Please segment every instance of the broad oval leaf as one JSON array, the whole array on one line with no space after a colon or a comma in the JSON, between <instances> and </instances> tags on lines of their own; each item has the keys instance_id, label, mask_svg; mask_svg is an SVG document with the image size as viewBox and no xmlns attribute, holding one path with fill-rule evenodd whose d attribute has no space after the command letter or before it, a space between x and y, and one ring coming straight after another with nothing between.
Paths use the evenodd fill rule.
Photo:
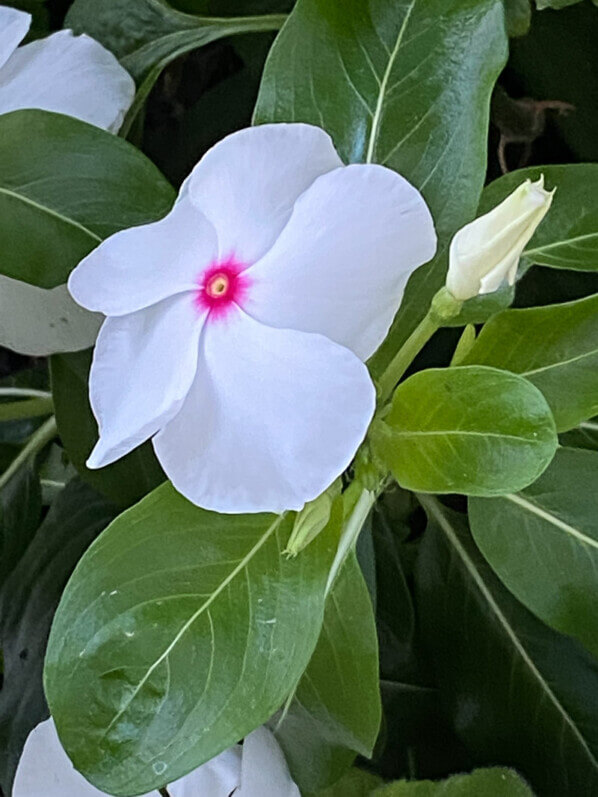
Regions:
<instances>
[{"instance_id":1,"label":"broad oval leaf","mask_svg":"<svg viewBox=\"0 0 598 797\"><path fill-rule=\"evenodd\" d=\"M598 794L598 663L575 641L548 628L522 606L496 578L475 547L463 516L450 511L431 496L420 496L431 521L424 536L416 570L416 584L422 639L431 656L444 702L456 730L479 764L509 766L519 771L537 793L546 797L573 797Z\"/></svg>"},{"instance_id":2,"label":"broad oval leaf","mask_svg":"<svg viewBox=\"0 0 598 797\"><path fill-rule=\"evenodd\" d=\"M491 183L484 191L479 213L484 213L499 203L526 179L537 180L541 175L545 176L548 185L557 188L550 211L524 251L521 266L523 270L534 264L550 267L586 271L598 271L598 163L533 166L512 172Z\"/></svg>"},{"instance_id":3,"label":"broad oval leaf","mask_svg":"<svg viewBox=\"0 0 598 797\"><path fill-rule=\"evenodd\" d=\"M118 230L160 218L168 211L174 198L174 191L158 170L140 151L121 139L82 121L57 114L35 110L26 110L0 115L0 249L2 253L0 273L42 288L51 288L64 283L70 272L102 239Z\"/></svg>"},{"instance_id":4,"label":"broad oval leaf","mask_svg":"<svg viewBox=\"0 0 598 797\"><path fill-rule=\"evenodd\" d=\"M274 45L267 61L255 114L255 122L301 121L319 125L329 132L345 162L376 162L397 170L422 191L432 211L439 235L439 254L432 263L424 266L411 278L391 335L372 362L378 373L427 310L431 298L443 281L446 268L446 247L452 234L475 215L485 177L490 93L508 55L502 0L299 0Z\"/></svg>"},{"instance_id":5,"label":"broad oval leaf","mask_svg":"<svg viewBox=\"0 0 598 797\"><path fill-rule=\"evenodd\" d=\"M507 310L495 316L485 325L473 346L463 361L464 365L485 365L508 370L526 377L541 390L550 405L559 431L565 431L590 418L598 412L598 295L559 305L526 309Z\"/></svg>"},{"instance_id":6,"label":"broad oval leaf","mask_svg":"<svg viewBox=\"0 0 598 797\"><path fill-rule=\"evenodd\" d=\"M356 557L353 552L345 562L327 599L323 625L318 642L308 666L299 683L292 700L280 719L275 718L273 727L289 764L294 780L307 793L314 793L334 782L352 762L357 753L370 758L379 730L381 714L376 627L370 597Z\"/></svg>"},{"instance_id":7,"label":"broad oval leaf","mask_svg":"<svg viewBox=\"0 0 598 797\"><path fill-rule=\"evenodd\" d=\"M416 491L491 496L522 489L534 481L553 459L558 442L551 412L540 391L523 378L505 371L479 366L469 366L445 369L431 369L419 372L400 384L395 392L389 412L373 430L373 445L402 487Z\"/></svg>"},{"instance_id":8,"label":"broad oval leaf","mask_svg":"<svg viewBox=\"0 0 598 797\"><path fill-rule=\"evenodd\" d=\"M118 795L140 794L175 780L234 743L270 717L281 706L309 662L322 625L327 578L340 530L332 525L293 560L282 556L293 519L269 515L223 516L194 507L166 483L120 517L104 533L81 560L65 592L54 621L46 659L45 680L47 698L61 738L76 767L101 790Z\"/></svg>"},{"instance_id":9,"label":"broad oval leaf","mask_svg":"<svg viewBox=\"0 0 598 797\"><path fill-rule=\"evenodd\" d=\"M575 636L598 658L598 519L596 511L596 496L598 492L598 452L561 448L550 466L535 483L520 493L493 499L471 499L469 505L471 529L476 543L495 572L516 597L542 620L557 630Z\"/></svg>"}]
</instances>

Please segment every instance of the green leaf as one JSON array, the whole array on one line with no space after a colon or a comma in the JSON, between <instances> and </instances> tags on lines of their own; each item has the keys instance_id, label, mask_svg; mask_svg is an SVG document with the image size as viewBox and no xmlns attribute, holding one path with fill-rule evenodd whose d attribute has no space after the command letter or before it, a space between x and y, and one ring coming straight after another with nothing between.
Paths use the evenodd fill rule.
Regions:
<instances>
[{"instance_id":1,"label":"green leaf","mask_svg":"<svg viewBox=\"0 0 598 797\"><path fill-rule=\"evenodd\" d=\"M183 54L225 37L245 33L279 30L286 17L282 15L269 15L222 18L201 17L176 10L162 0L104 0L99 8L96 0L76 0L68 13L66 22L76 32L91 35L115 53L123 65L134 78L138 86L137 96L129 112L121 134L129 132L133 120L141 108L162 71L172 61Z\"/></svg>"},{"instance_id":2,"label":"green leaf","mask_svg":"<svg viewBox=\"0 0 598 797\"><path fill-rule=\"evenodd\" d=\"M504 0L505 4L505 13L508 33L510 37L515 37L522 36L528 33L531 21L531 4L530 0Z\"/></svg>"},{"instance_id":3,"label":"green leaf","mask_svg":"<svg viewBox=\"0 0 598 797\"><path fill-rule=\"evenodd\" d=\"M99 789L118 795L141 794L178 778L230 746L267 719L281 706L307 666L322 627L327 579L341 530L332 526L293 560L282 556L293 518L268 515L225 516L198 509L165 484L118 518L82 558L65 592L54 621L47 652L45 675L46 695L62 740L76 767Z\"/></svg>"},{"instance_id":4,"label":"green leaf","mask_svg":"<svg viewBox=\"0 0 598 797\"><path fill-rule=\"evenodd\" d=\"M598 451L598 418L594 418L580 423L578 427L560 435L560 441L562 445L570 447L587 449L595 451Z\"/></svg>"},{"instance_id":5,"label":"green leaf","mask_svg":"<svg viewBox=\"0 0 598 797\"><path fill-rule=\"evenodd\" d=\"M519 490L533 482L548 465L555 453L558 442L550 409L540 391L523 378L505 371L478 366L432 369L419 372L400 384L395 392L390 410L381 423L373 428L373 445L402 487L416 491L490 496Z\"/></svg>"},{"instance_id":6,"label":"green leaf","mask_svg":"<svg viewBox=\"0 0 598 797\"><path fill-rule=\"evenodd\" d=\"M550 267L586 271L598 270L598 164L576 164L537 166L512 172L491 183L484 191L479 213L485 213L500 202L526 179L536 180L544 174L548 186L557 189L549 212L523 253L520 270L524 270L534 264Z\"/></svg>"},{"instance_id":7,"label":"green leaf","mask_svg":"<svg viewBox=\"0 0 598 797\"><path fill-rule=\"evenodd\" d=\"M598 295L564 304L536 308L507 310L495 316L485 325L476 341L463 361L463 365L485 365L508 370L525 377L543 393L553 413L558 431L567 431L598 413Z\"/></svg>"},{"instance_id":8,"label":"green leaf","mask_svg":"<svg viewBox=\"0 0 598 797\"><path fill-rule=\"evenodd\" d=\"M299 0L273 47L267 62L255 114L255 122L302 121L319 125L329 132L345 162L376 162L397 170L422 191L432 211L440 240L439 256L412 276L391 335L373 361L375 371L379 373L427 310L431 298L443 281L446 268L446 248L453 233L474 216L485 177L490 91L508 56L502 4L499 0L382 0L374 5L357 0Z\"/></svg>"},{"instance_id":9,"label":"green leaf","mask_svg":"<svg viewBox=\"0 0 598 797\"><path fill-rule=\"evenodd\" d=\"M534 797L528 785L513 771L503 768L478 769L470 774L452 776L446 780L437 782L431 781L402 781L386 785L373 791L371 797Z\"/></svg>"},{"instance_id":10,"label":"green leaf","mask_svg":"<svg viewBox=\"0 0 598 797\"><path fill-rule=\"evenodd\" d=\"M558 10L575 4L581 1L579 0L535 0L538 10L551 9Z\"/></svg>"},{"instance_id":11,"label":"green leaf","mask_svg":"<svg viewBox=\"0 0 598 797\"><path fill-rule=\"evenodd\" d=\"M422 638L433 662L445 706L459 735L480 765L498 764L518 770L538 794L571 797L594 794L598 789L598 664L577 642L548 628L524 608L496 578L475 547L462 516L450 511L432 497L420 496L431 521L423 537L416 573L416 581Z\"/></svg>"},{"instance_id":12,"label":"green leaf","mask_svg":"<svg viewBox=\"0 0 598 797\"><path fill-rule=\"evenodd\" d=\"M70 272L102 239L118 230L160 218L170 209L174 196L173 190L153 164L133 146L111 134L73 118L37 110L24 110L0 116L0 248L3 254L0 270L2 274L45 288L51 288L65 282Z\"/></svg>"},{"instance_id":13,"label":"green leaf","mask_svg":"<svg viewBox=\"0 0 598 797\"><path fill-rule=\"evenodd\" d=\"M346 773L339 781L332 786L318 793L318 797L370 797L374 789L379 786L383 782L381 778L373 774L357 768L353 768Z\"/></svg>"},{"instance_id":14,"label":"green leaf","mask_svg":"<svg viewBox=\"0 0 598 797\"><path fill-rule=\"evenodd\" d=\"M161 483L165 476L155 456L150 441L144 444L109 466L96 470L89 470L85 463L98 438L97 424L90 407L88 385L89 372L91 364L91 351L52 356L51 361L52 391L56 420L63 444L73 465L87 482L122 508L133 504Z\"/></svg>"},{"instance_id":15,"label":"green leaf","mask_svg":"<svg viewBox=\"0 0 598 797\"><path fill-rule=\"evenodd\" d=\"M14 773L26 738L35 725L48 715L42 685L43 659L53 614L70 573L89 544L114 516L114 508L86 485L75 479L61 492L34 536L29 538L0 593L0 635L4 663L3 684L0 693L0 783L5 794L9 794Z\"/></svg>"},{"instance_id":16,"label":"green leaf","mask_svg":"<svg viewBox=\"0 0 598 797\"><path fill-rule=\"evenodd\" d=\"M327 599L323 627L314 653L283 718L274 724L276 735L284 751L294 779L302 790L309 793L322 789L336 780L352 762L356 753L371 758L380 725L381 713L378 673L378 650L373 610L366 585L354 553L346 561Z\"/></svg>"},{"instance_id":17,"label":"green leaf","mask_svg":"<svg viewBox=\"0 0 598 797\"><path fill-rule=\"evenodd\" d=\"M557 630L575 636L598 658L598 519L596 515L596 495L598 491L598 452L561 448L544 474L532 485L520 493L493 499L471 499L469 506L471 529L476 543L495 572L516 597L542 620Z\"/></svg>"}]
</instances>

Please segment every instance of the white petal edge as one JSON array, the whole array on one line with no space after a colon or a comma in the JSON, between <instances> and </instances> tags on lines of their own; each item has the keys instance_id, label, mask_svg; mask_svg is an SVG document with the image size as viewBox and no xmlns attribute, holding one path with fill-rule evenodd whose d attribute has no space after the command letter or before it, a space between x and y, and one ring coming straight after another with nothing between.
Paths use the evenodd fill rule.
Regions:
<instances>
[{"instance_id":1,"label":"white petal edge","mask_svg":"<svg viewBox=\"0 0 598 797\"><path fill-rule=\"evenodd\" d=\"M70 30L64 30L16 49L0 70L0 114L29 107L56 112L75 117L98 127L115 132L119 129L135 95L135 83L113 54L87 35L74 36Z\"/></svg>"},{"instance_id":2,"label":"white petal edge","mask_svg":"<svg viewBox=\"0 0 598 797\"><path fill-rule=\"evenodd\" d=\"M198 344L206 314L199 315L192 294L182 294L165 300L151 307L123 317L107 318L100 331L94 352L89 384L91 405L100 430L100 437L87 462L88 468L100 468L117 460L152 436L179 411L192 384L196 372Z\"/></svg>"},{"instance_id":3,"label":"white petal edge","mask_svg":"<svg viewBox=\"0 0 598 797\"><path fill-rule=\"evenodd\" d=\"M236 254L237 259L248 264L254 263L271 247L290 216L295 200L317 177L342 165L329 135L319 128L311 125L295 123L291 124L269 124L244 129L227 136L204 155L182 188L182 197L187 193L212 223L217 231L220 257Z\"/></svg>"},{"instance_id":4,"label":"white petal edge","mask_svg":"<svg viewBox=\"0 0 598 797\"><path fill-rule=\"evenodd\" d=\"M30 14L11 7L4 6L0 6L0 69L3 66L25 37L30 27L32 18Z\"/></svg>"},{"instance_id":5,"label":"white petal edge","mask_svg":"<svg viewBox=\"0 0 598 797\"><path fill-rule=\"evenodd\" d=\"M190 201L182 200L161 220L120 231L109 237L78 264L69 277L68 288L76 302L89 310L103 313L109 316L125 315L152 305L170 296L196 288L198 275L215 258L217 251L216 235L212 226Z\"/></svg>"},{"instance_id":6,"label":"white petal edge","mask_svg":"<svg viewBox=\"0 0 598 797\"><path fill-rule=\"evenodd\" d=\"M263 726L254 731L245 738L243 745L241 780L241 787L238 793L239 797L301 797L300 791L292 779L282 751L272 732Z\"/></svg>"},{"instance_id":7,"label":"white petal edge","mask_svg":"<svg viewBox=\"0 0 598 797\"><path fill-rule=\"evenodd\" d=\"M65 284L47 290L0 274L0 345L22 354L33 356L47 356L55 353L79 351L93 346L103 320L103 316L87 311L76 304L69 294Z\"/></svg>"},{"instance_id":8,"label":"white petal edge","mask_svg":"<svg viewBox=\"0 0 598 797\"><path fill-rule=\"evenodd\" d=\"M106 797L105 793L100 791L86 781L82 775L76 771L61 744L53 720L49 718L35 727L28 736L17 769L12 793L14 797ZM145 797L161 797L156 790Z\"/></svg>"},{"instance_id":9,"label":"white petal edge","mask_svg":"<svg viewBox=\"0 0 598 797\"><path fill-rule=\"evenodd\" d=\"M352 352L319 335L264 326L238 310L225 320L205 325L196 379L179 413L153 439L154 451L175 488L196 505L223 513L279 512L299 509L319 495L346 469L364 438L375 408L375 390L366 367Z\"/></svg>"},{"instance_id":10,"label":"white petal edge","mask_svg":"<svg viewBox=\"0 0 598 797\"><path fill-rule=\"evenodd\" d=\"M241 767L242 749L241 745L235 745L199 767L187 775L168 786L168 791L171 797L229 797L234 792L235 797L240 793L236 790L240 783L241 777ZM258 797L266 797L265 794Z\"/></svg>"},{"instance_id":11,"label":"white petal edge","mask_svg":"<svg viewBox=\"0 0 598 797\"><path fill-rule=\"evenodd\" d=\"M376 165L351 165L331 172L317 179L297 200L290 220L269 252L246 273L253 282L244 309L261 322L278 327L320 333L351 350L364 361L372 355L385 338L401 302L407 280L414 271L433 257L437 244L432 217L423 197L408 181L389 169Z\"/></svg>"}]
</instances>

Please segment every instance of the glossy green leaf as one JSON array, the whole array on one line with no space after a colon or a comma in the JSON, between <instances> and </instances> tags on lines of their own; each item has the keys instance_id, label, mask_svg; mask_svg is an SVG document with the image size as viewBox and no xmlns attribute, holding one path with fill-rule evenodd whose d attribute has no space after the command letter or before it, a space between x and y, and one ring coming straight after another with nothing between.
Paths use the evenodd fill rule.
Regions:
<instances>
[{"instance_id":1,"label":"glossy green leaf","mask_svg":"<svg viewBox=\"0 0 598 797\"><path fill-rule=\"evenodd\" d=\"M51 360L52 390L56 418L61 438L71 461L85 480L120 506L125 507L134 503L164 481L165 476L155 456L150 441L144 444L113 464L98 470L88 470L85 463L98 438L98 428L89 403L88 379L91 362L91 351L54 356Z\"/></svg>"},{"instance_id":2,"label":"glossy green leaf","mask_svg":"<svg viewBox=\"0 0 598 797\"><path fill-rule=\"evenodd\" d=\"M293 560L283 556L293 518L264 515L226 516L204 511L187 502L167 483L118 518L82 558L65 592L54 621L46 659L45 680L47 698L63 742L76 767L101 790L118 795L141 794L176 779L233 744L270 717L280 707L305 670L318 639L323 620L326 585L340 530L332 526Z\"/></svg>"},{"instance_id":3,"label":"glossy green leaf","mask_svg":"<svg viewBox=\"0 0 598 797\"><path fill-rule=\"evenodd\" d=\"M534 797L528 785L513 771L505 768L478 769L470 774L456 775L442 781L402 781L385 785L373 791L371 797Z\"/></svg>"},{"instance_id":4,"label":"glossy green leaf","mask_svg":"<svg viewBox=\"0 0 598 797\"><path fill-rule=\"evenodd\" d=\"M285 753L294 779L303 791L311 793L323 788L336 780L351 763L356 753L370 758L378 733L381 715L378 669L378 649L373 611L367 588L355 556L351 554L346 561L327 599L323 626L316 648L283 719L275 721L276 735Z\"/></svg>"},{"instance_id":5,"label":"glossy green leaf","mask_svg":"<svg viewBox=\"0 0 598 797\"><path fill-rule=\"evenodd\" d=\"M266 66L255 114L255 122L290 121L310 122L328 130L345 162L377 162L397 170L421 190L430 206L440 238L440 251L433 263L422 267L411 279L391 335L374 360L374 368L379 372L423 315L445 275L447 241L458 228L474 216L485 177L489 99L495 81L506 60L507 46L502 3L496 0L381 0L299 0L273 47Z\"/></svg>"},{"instance_id":6,"label":"glossy green leaf","mask_svg":"<svg viewBox=\"0 0 598 797\"><path fill-rule=\"evenodd\" d=\"M164 68L177 57L224 37L245 33L279 30L286 17L282 15L271 15L222 18L201 17L176 10L163 0L103 0L99 9L96 0L76 0L67 16L67 24L77 32L84 32L94 37L115 53L123 65L135 79L138 86L137 96L129 113L122 132L129 132L132 121L139 111Z\"/></svg>"},{"instance_id":7,"label":"glossy green leaf","mask_svg":"<svg viewBox=\"0 0 598 797\"><path fill-rule=\"evenodd\" d=\"M153 164L133 146L111 134L75 119L43 111L25 110L0 116L0 248L3 254L0 270L2 274L45 288L50 288L63 283L77 263L105 237L118 230L160 218L168 211L174 198L173 190Z\"/></svg>"},{"instance_id":8,"label":"glossy green leaf","mask_svg":"<svg viewBox=\"0 0 598 797\"><path fill-rule=\"evenodd\" d=\"M75 479L62 491L34 535L30 535L0 592L0 636L4 663L3 684L0 693L0 783L5 795L9 795L13 777L26 738L35 725L48 715L42 685L43 660L52 618L65 584L76 563L90 543L114 516L114 508L89 487Z\"/></svg>"},{"instance_id":9,"label":"glossy green leaf","mask_svg":"<svg viewBox=\"0 0 598 797\"><path fill-rule=\"evenodd\" d=\"M419 372L400 384L395 392L389 412L373 430L373 442L377 452L402 487L416 491L491 496L521 489L534 481L552 460L558 443L550 409L540 391L523 378L505 371L479 366L468 366L448 369L432 369Z\"/></svg>"},{"instance_id":10,"label":"glossy green leaf","mask_svg":"<svg viewBox=\"0 0 598 797\"><path fill-rule=\"evenodd\" d=\"M495 572L516 597L542 620L556 629L576 637L598 658L598 517L596 511L596 496L598 492L598 452L561 448L550 466L535 483L522 492L494 499L471 499L469 506L471 529L476 543Z\"/></svg>"},{"instance_id":11,"label":"glossy green leaf","mask_svg":"<svg viewBox=\"0 0 598 797\"><path fill-rule=\"evenodd\" d=\"M576 797L598 793L598 664L577 642L548 628L522 606L496 578L475 547L462 516L450 511L432 497L420 496L431 520L423 538L415 576L422 637L433 663L445 705L456 731L480 765L506 765L520 772L538 794L547 797Z\"/></svg>"},{"instance_id":12,"label":"glossy green leaf","mask_svg":"<svg viewBox=\"0 0 598 797\"><path fill-rule=\"evenodd\" d=\"M586 271L598 270L598 163L537 166L512 172L491 183L484 191L479 213L486 212L501 201L526 179L537 180L543 173L548 187L557 189L549 212L524 251L520 268L524 270L534 264L550 267Z\"/></svg>"},{"instance_id":13,"label":"glossy green leaf","mask_svg":"<svg viewBox=\"0 0 598 797\"><path fill-rule=\"evenodd\" d=\"M551 408L559 431L565 431L590 418L598 412L598 295L577 301L545 307L507 310L493 317L483 328L475 343L463 361L463 365L485 365L508 370L526 377L542 392Z\"/></svg>"}]
</instances>

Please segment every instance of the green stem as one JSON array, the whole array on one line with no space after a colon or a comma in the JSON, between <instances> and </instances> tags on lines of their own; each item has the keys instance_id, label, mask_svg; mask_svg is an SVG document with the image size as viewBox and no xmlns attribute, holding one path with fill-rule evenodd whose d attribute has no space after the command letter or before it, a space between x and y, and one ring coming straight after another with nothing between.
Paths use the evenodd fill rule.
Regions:
<instances>
[{"instance_id":1,"label":"green stem","mask_svg":"<svg viewBox=\"0 0 598 797\"><path fill-rule=\"evenodd\" d=\"M379 380L378 386L379 406L382 407L390 397L395 387L415 358L438 329L457 316L461 309L463 302L452 296L445 286L435 294L426 315L401 347Z\"/></svg>"},{"instance_id":2,"label":"green stem","mask_svg":"<svg viewBox=\"0 0 598 797\"><path fill-rule=\"evenodd\" d=\"M378 386L379 400L381 405L387 401L398 383L415 358L442 324L441 320L430 310L411 334L397 353L381 377Z\"/></svg>"},{"instance_id":3,"label":"green stem","mask_svg":"<svg viewBox=\"0 0 598 797\"><path fill-rule=\"evenodd\" d=\"M11 387L0 387L0 397L23 398L50 398L52 394L47 391L29 388Z\"/></svg>"},{"instance_id":4,"label":"green stem","mask_svg":"<svg viewBox=\"0 0 598 797\"><path fill-rule=\"evenodd\" d=\"M0 422L11 421L48 415L54 412L52 397L38 397L12 402L0 403Z\"/></svg>"},{"instance_id":5,"label":"green stem","mask_svg":"<svg viewBox=\"0 0 598 797\"><path fill-rule=\"evenodd\" d=\"M6 470L0 476L0 491L9 482L12 477L30 458L34 456L46 446L57 434L57 427L55 417L53 416L33 433L25 445Z\"/></svg>"}]
</instances>

